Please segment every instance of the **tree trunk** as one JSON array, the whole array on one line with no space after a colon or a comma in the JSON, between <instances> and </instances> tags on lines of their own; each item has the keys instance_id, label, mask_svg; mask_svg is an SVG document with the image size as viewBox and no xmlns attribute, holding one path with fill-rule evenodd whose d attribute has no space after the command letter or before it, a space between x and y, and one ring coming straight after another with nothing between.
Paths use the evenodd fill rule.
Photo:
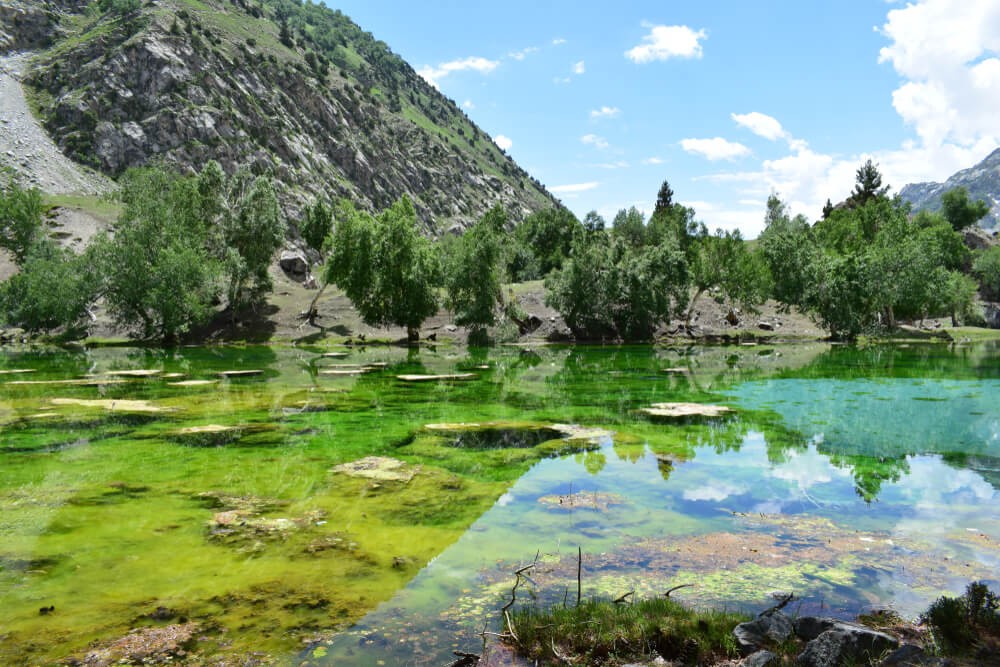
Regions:
<instances>
[{"instance_id":1,"label":"tree trunk","mask_svg":"<svg viewBox=\"0 0 1000 667\"><path fill-rule=\"evenodd\" d=\"M308 320L309 324L315 326L314 320L318 315L316 304L328 285L328 283L324 283L317 292L306 311L299 316Z\"/></svg>"},{"instance_id":2,"label":"tree trunk","mask_svg":"<svg viewBox=\"0 0 1000 667\"><path fill-rule=\"evenodd\" d=\"M411 343L419 341L420 336L419 335L419 330L414 327L407 327L407 331L408 341Z\"/></svg>"}]
</instances>

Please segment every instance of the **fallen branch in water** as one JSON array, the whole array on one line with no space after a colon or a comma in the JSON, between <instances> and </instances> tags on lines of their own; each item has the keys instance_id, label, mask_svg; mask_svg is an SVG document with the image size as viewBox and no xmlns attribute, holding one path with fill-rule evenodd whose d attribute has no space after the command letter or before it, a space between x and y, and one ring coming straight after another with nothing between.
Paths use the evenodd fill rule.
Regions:
<instances>
[{"instance_id":1,"label":"fallen branch in water","mask_svg":"<svg viewBox=\"0 0 1000 667\"><path fill-rule=\"evenodd\" d=\"M689 587L693 587L694 584L689 583L687 584L683 584L675 586L670 589L664 593L664 596L668 598L670 597L671 593L682 588Z\"/></svg>"},{"instance_id":2,"label":"fallen branch in water","mask_svg":"<svg viewBox=\"0 0 1000 667\"><path fill-rule=\"evenodd\" d=\"M617 605L626 602L627 598L634 595L634 590L631 590L626 593L622 595L611 602Z\"/></svg>"},{"instance_id":3,"label":"fallen branch in water","mask_svg":"<svg viewBox=\"0 0 1000 667\"><path fill-rule=\"evenodd\" d=\"M786 606L790 602L796 599L794 596L794 593L789 593L788 595L780 599L780 602L776 605L768 609L761 613L761 615L767 614L771 612L780 610Z\"/></svg>"},{"instance_id":4,"label":"fallen branch in water","mask_svg":"<svg viewBox=\"0 0 1000 667\"><path fill-rule=\"evenodd\" d=\"M516 570L514 574L516 578L515 583L511 591L511 600L504 605L501 610L506 620L508 635L516 642L518 639L508 612L509 608L516 602L516 592L523 579L529 579L524 573L536 567L540 552L536 550L536 555L533 562Z\"/></svg>"}]
</instances>

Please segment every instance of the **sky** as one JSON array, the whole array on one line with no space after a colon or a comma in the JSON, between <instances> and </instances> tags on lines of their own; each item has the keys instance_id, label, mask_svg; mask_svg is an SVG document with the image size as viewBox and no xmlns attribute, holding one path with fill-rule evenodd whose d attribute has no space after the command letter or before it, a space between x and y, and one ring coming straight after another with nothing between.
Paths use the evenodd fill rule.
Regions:
<instances>
[{"instance_id":1,"label":"sky","mask_svg":"<svg viewBox=\"0 0 1000 667\"><path fill-rule=\"evenodd\" d=\"M765 200L774 192L796 212L815 220L829 197L836 204L850 193L858 166L871 157L894 192L910 182L939 181L981 160L1000 144L1000 0L926 0L906 3L883 0L779 1L714 0L710 2L513 0L500 3L453 1L326 0L407 60L580 218L593 209L610 221L617 210L634 206L649 214L661 182L668 180L678 201L692 207L709 228L740 229L746 238L755 238L763 227Z\"/></svg>"}]
</instances>

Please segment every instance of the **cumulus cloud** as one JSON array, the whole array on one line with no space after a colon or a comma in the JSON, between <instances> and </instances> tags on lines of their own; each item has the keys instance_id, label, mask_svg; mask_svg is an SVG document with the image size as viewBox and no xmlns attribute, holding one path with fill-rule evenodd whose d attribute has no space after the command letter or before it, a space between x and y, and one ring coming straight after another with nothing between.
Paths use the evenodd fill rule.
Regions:
<instances>
[{"instance_id":1,"label":"cumulus cloud","mask_svg":"<svg viewBox=\"0 0 1000 667\"><path fill-rule=\"evenodd\" d=\"M658 165L663 163L664 160L656 156L652 157L646 158L642 160L642 164L647 165Z\"/></svg>"},{"instance_id":2,"label":"cumulus cloud","mask_svg":"<svg viewBox=\"0 0 1000 667\"><path fill-rule=\"evenodd\" d=\"M1000 97L1000 6L995 0L927 0L890 11L880 32L891 42L879 52L879 62L890 64L905 81L893 94L893 106L906 123L912 125L925 147L934 147L949 142L968 147L988 140L996 145L1000 133L996 121L997 101Z\"/></svg>"},{"instance_id":3,"label":"cumulus cloud","mask_svg":"<svg viewBox=\"0 0 1000 667\"><path fill-rule=\"evenodd\" d=\"M500 62L480 57L469 57L464 59L441 63L437 67L425 66L416 71L433 86L438 87L439 80L453 72L470 70L485 74L492 72L498 66Z\"/></svg>"},{"instance_id":4,"label":"cumulus cloud","mask_svg":"<svg viewBox=\"0 0 1000 667\"><path fill-rule=\"evenodd\" d=\"M568 41L567 40L562 38L556 38L551 41L552 45L560 45L564 44Z\"/></svg>"},{"instance_id":5,"label":"cumulus cloud","mask_svg":"<svg viewBox=\"0 0 1000 667\"><path fill-rule=\"evenodd\" d=\"M472 100L465 100L462 105L462 107L466 109L470 109L470 110L475 108L475 105L470 101Z\"/></svg>"},{"instance_id":6,"label":"cumulus cloud","mask_svg":"<svg viewBox=\"0 0 1000 667\"><path fill-rule=\"evenodd\" d=\"M593 119L612 118L618 116L622 111L617 107L602 106L600 109L592 110L590 112L590 117Z\"/></svg>"},{"instance_id":7,"label":"cumulus cloud","mask_svg":"<svg viewBox=\"0 0 1000 667\"><path fill-rule=\"evenodd\" d=\"M592 145L600 149L608 148L609 143L603 138L594 134L588 134L581 137L581 142L588 145Z\"/></svg>"},{"instance_id":8,"label":"cumulus cloud","mask_svg":"<svg viewBox=\"0 0 1000 667\"><path fill-rule=\"evenodd\" d=\"M600 163L593 165L598 168L609 169L613 169L626 168L630 166L628 162L624 161L619 161L611 163Z\"/></svg>"},{"instance_id":9,"label":"cumulus cloud","mask_svg":"<svg viewBox=\"0 0 1000 667\"><path fill-rule=\"evenodd\" d=\"M549 187L548 190L553 193L558 194L575 194L597 188L601 184L598 182L584 182L586 183L570 184Z\"/></svg>"},{"instance_id":10,"label":"cumulus cloud","mask_svg":"<svg viewBox=\"0 0 1000 667\"><path fill-rule=\"evenodd\" d=\"M685 25L675 26L644 24L651 31L642 38L642 43L625 52L625 57L639 64L666 60L673 57L682 58L701 58L703 53L701 41L708 36L704 30L695 31Z\"/></svg>"},{"instance_id":11,"label":"cumulus cloud","mask_svg":"<svg viewBox=\"0 0 1000 667\"><path fill-rule=\"evenodd\" d=\"M779 139L791 139L790 135L784 130L778 120L765 114L757 112L752 112L745 114L740 114L732 113L731 116L739 125L748 129L752 132L757 135L773 141Z\"/></svg>"},{"instance_id":12,"label":"cumulus cloud","mask_svg":"<svg viewBox=\"0 0 1000 667\"><path fill-rule=\"evenodd\" d=\"M680 140L681 146L687 152L701 155L708 159L713 161L722 159L731 160L748 155L751 151L745 146L735 142L730 142L720 137L708 139L696 139L692 138Z\"/></svg>"},{"instance_id":13,"label":"cumulus cloud","mask_svg":"<svg viewBox=\"0 0 1000 667\"><path fill-rule=\"evenodd\" d=\"M585 64L582 60L572 65L572 70L574 74L580 75L585 73Z\"/></svg>"},{"instance_id":14,"label":"cumulus cloud","mask_svg":"<svg viewBox=\"0 0 1000 667\"><path fill-rule=\"evenodd\" d=\"M512 147L512 140L507 137L503 135L499 135L494 138L495 144L506 152Z\"/></svg>"}]
</instances>

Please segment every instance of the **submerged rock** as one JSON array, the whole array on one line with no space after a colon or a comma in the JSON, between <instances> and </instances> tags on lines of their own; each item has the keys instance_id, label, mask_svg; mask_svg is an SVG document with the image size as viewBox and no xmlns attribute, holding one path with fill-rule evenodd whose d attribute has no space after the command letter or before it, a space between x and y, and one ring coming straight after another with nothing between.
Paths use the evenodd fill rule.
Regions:
<instances>
[{"instance_id":1,"label":"submerged rock","mask_svg":"<svg viewBox=\"0 0 1000 667\"><path fill-rule=\"evenodd\" d=\"M57 406L75 406L93 408L102 408L109 411L126 412L156 413L169 411L175 409L156 405L150 401L142 400L110 399L96 399L52 398L48 402Z\"/></svg>"},{"instance_id":2,"label":"submerged rock","mask_svg":"<svg viewBox=\"0 0 1000 667\"><path fill-rule=\"evenodd\" d=\"M135 631L103 647L91 651L84 656L83 664L94 667L107 667L118 664L158 664L171 662L175 658L183 658L195 643L195 634L200 626L197 622L158 627L150 627Z\"/></svg>"},{"instance_id":3,"label":"submerged rock","mask_svg":"<svg viewBox=\"0 0 1000 667\"><path fill-rule=\"evenodd\" d=\"M208 447L225 445L239 440L244 432L244 428L240 426L231 426L212 424L181 428L164 434L167 439L187 445Z\"/></svg>"},{"instance_id":4,"label":"submerged rock","mask_svg":"<svg viewBox=\"0 0 1000 667\"><path fill-rule=\"evenodd\" d=\"M618 494L607 492L578 492L573 494L551 495L539 497L538 502L550 508L569 511L579 509L595 510L599 512L606 512L610 506L625 504L627 500Z\"/></svg>"},{"instance_id":5,"label":"submerged rock","mask_svg":"<svg viewBox=\"0 0 1000 667\"><path fill-rule=\"evenodd\" d=\"M477 379L478 375L474 373L456 373L452 374L439 374L435 375L415 374L404 374L395 376L401 381L406 382L428 382L439 381L470 380Z\"/></svg>"},{"instance_id":6,"label":"submerged rock","mask_svg":"<svg viewBox=\"0 0 1000 667\"><path fill-rule=\"evenodd\" d=\"M640 409L639 412L651 416L665 418L711 417L719 417L734 412L730 407L695 403L675 402L677 403L654 403L651 407Z\"/></svg>"},{"instance_id":7,"label":"submerged rock","mask_svg":"<svg viewBox=\"0 0 1000 667\"><path fill-rule=\"evenodd\" d=\"M409 482L419 470L419 466L413 466L397 459L387 457L371 456L351 462L338 465L333 468L331 472L339 473L354 477L359 477L383 481L396 481Z\"/></svg>"}]
</instances>

